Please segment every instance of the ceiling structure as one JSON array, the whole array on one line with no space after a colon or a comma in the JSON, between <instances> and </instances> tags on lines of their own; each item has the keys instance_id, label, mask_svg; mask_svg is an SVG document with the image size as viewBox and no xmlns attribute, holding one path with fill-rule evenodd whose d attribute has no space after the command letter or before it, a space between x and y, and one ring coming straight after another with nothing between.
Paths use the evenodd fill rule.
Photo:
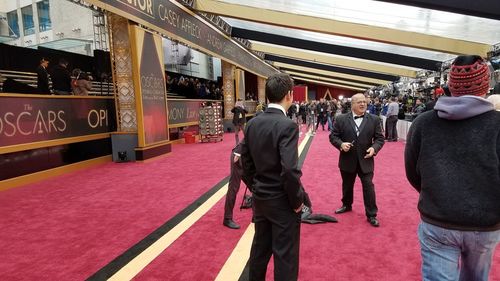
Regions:
<instances>
[{"instance_id":1,"label":"ceiling structure","mask_svg":"<svg viewBox=\"0 0 500 281\"><path fill-rule=\"evenodd\" d=\"M391 1L353 0L245 0L201 0L187 1L195 11L220 16L231 28L231 37L248 40L251 50L264 55L264 59L300 81L358 90L364 90L374 86L396 81L401 77L415 78L419 70L440 71L442 62L451 60L461 54L476 54L486 57L492 46L500 42L500 1L476 0L472 6L469 0L445 0L441 1L425 0Z\"/></svg>"}]
</instances>

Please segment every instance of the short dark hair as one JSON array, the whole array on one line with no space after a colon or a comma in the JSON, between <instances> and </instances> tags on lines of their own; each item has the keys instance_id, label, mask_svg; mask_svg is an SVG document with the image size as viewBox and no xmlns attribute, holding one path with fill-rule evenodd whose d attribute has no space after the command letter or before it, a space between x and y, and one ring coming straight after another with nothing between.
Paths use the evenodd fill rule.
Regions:
<instances>
[{"instance_id":1,"label":"short dark hair","mask_svg":"<svg viewBox=\"0 0 500 281\"><path fill-rule=\"evenodd\" d=\"M472 65L473 64L477 61L483 61L482 57L477 55L462 55L460 56L459 56L454 60L452 64L458 66Z\"/></svg>"},{"instance_id":2,"label":"short dark hair","mask_svg":"<svg viewBox=\"0 0 500 281\"><path fill-rule=\"evenodd\" d=\"M59 60L59 64L62 64L67 65L68 63L68 61L64 58L60 58Z\"/></svg>"},{"instance_id":3,"label":"short dark hair","mask_svg":"<svg viewBox=\"0 0 500 281\"><path fill-rule=\"evenodd\" d=\"M281 101L285 96L288 92L293 90L293 81L289 74L283 73L277 73L279 74L274 74L268 77L265 88L266 96L270 103L277 103Z\"/></svg>"}]
</instances>

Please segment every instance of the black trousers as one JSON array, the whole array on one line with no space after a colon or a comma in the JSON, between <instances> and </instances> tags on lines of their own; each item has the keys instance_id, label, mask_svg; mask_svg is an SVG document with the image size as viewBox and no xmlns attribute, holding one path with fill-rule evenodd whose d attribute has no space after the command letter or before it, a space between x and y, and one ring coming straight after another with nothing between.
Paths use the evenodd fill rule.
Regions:
<instances>
[{"instance_id":1,"label":"black trousers","mask_svg":"<svg viewBox=\"0 0 500 281\"><path fill-rule=\"evenodd\" d=\"M317 131L318 127L320 124L321 123L323 131L327 120L326 121L326 116L321 114L317 116L317 120L316 129Z\"/></svg>"},{"instance_id":2,"label":"black trousers","mask_svg":"<svg viewBox=\"0 0 500 281\"><path fill-rule=\"evenodd\" d=\"M228 186L228 190L226 195L224 211L224 219L233 219L233 211L236 199L236 197L240 187L242 173L242 169L240 165L238 165L239 161L235 163L234 160L234 155L235 154L231 153L230 162L230 177Z\"/></svg>"},{"instance_id":3,"label":"black trousers","mask_svg":"<svg viewBox=\"0 0 500 281\"><path fill-rule=\"evenodd\" d=\"M396 141L398 138L397 130L396 125L398 121L398 117L396 115L392 115L392 116L387 117L386 126L387 135L387 139L392 141Z\"/></svg>"},{"instance_id":4,"label":"black trousers","mask_svg":"<svg viewBox=\"0 0 500 281\"><path fill-rule=\"evenodd\" d=\"M285 197L274 200L256 200L254 197L254 213L255 233L252 245L249 262L249 281L264 281L266 276L267 266L272 254L274 258L274 281L294 281L298 279L299 261L300 224L300 214L295 213Z\"/></svg>"},{"instance_id":5,"label":"black trousers","mask_svg":"<svg viewBox=\"0 0 500 281\"><path fill-rule=\"evenodd\" d=\"M363 173L360 168L358 163L357 171L353 173L344 171L341 170L342 182L342 194L343 192L342 200L343 206L352 206L353 202L353 191L356 175L358 175L360 179L362 184L363 194L363 198L365 209L365 213L367 217L376 217L378 209L376 203L376 199L373 181L373 172L369 173Z\"/></svg>"},{"instance_id":6,"label":"black trousers","mask_svg":"<svg viewBox=\"0 0 500 281\"><path fill-rule=\"evenodd\" d=\"M236 124L235 126L234 124L235 134L235 141L237 146L239 143L239 133L240 131L243 132L243 136L244 134L244 123L243 125L241 124Z\"/></svg>"}]
</instances>

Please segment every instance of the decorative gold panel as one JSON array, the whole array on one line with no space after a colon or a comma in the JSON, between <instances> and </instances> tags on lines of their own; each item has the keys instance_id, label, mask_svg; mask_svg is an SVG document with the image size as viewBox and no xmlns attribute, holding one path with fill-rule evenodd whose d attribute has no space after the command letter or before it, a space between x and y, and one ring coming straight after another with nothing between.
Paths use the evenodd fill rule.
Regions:
<instances>
[{"instance_id":1,"label":"decorative gold panel","mask_svg":"<svg viewBox=\"0 0 500 281\"><path fill-rule=\"evenodd\" d=\"M235 96L234 89L235 73L236 67L233 65L225 61L222 61L222 76L223 80L224 102L224 119L233 119L233 114L231 111L235 104Z\"/></svg>"},{"instance_id":2,"label":"decorative gold panel","mask_svg":"<svg viewBox=\"0 0 500 281\"><path fill-rule=\"evenodd\" d=\"M258 97L258 101L261 103L265 103L266 101L265 93L265 89L266 79L259 76L257 76L257 81Z\"/></svg>"},{"instance_id":3,"label":"decorative gold panel","mask_svg":"<svg viewBox=\"0 0 500 281\"><path fill-rule=\"evenodd\" d=\"M132 59L127 19L111 13L106 13L108 19L110 39L112 67L113 80L115 85L114 90L118 120L118 131L125 132L137 132L137 119L132 69Z\"/></svg>"}]
</instances>

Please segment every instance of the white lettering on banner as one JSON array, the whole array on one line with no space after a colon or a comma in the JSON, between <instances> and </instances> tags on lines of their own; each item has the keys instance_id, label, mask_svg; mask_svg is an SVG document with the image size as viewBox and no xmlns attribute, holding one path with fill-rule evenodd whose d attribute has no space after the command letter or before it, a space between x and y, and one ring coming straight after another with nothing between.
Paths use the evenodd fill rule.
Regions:
<instances>
[{"instance_id":1,"label":"white lettering on banner","mask_svg":"<svg viewBox=\"0 0 500 281\"><path fill-rule=\"evenodd\" d=\"M183 118L185 109L183 108L172 108L171 112L169 112L169 119L172 120L182 119Z\"/></svg>"},{"instance_id":2,"label":"white lettering on banner","mask_svg":"<svg viewBox=\"0 0 500 281\"><path fill-rule=\"evenodd\" d=\"M26 115L30 116L32 115L28 112L22 112L22 113L18 115L17 122L16 122L18 125L18 129L21 134L26 136L31 134L31 131L23 131L20 125L21 124L20 120L22 116Z\"/></svg>"},{"instance_id":3,"label":"white lettering on banner","mask_svg":"<svg viewBox=\"0 0 500 281\"><path fill-rule=\"evenodd\" d=\"M199 26L191 22L190 20L183 18L181 28L187 33L194 37L199 38L197 39L201 38L201 30Z\"/></svg>"},{"instance_id":4,"label":"white lettering on banner","mask_svg":"<svg viewBox=\"0 0 500 281\"><path fill-rule=\"evenodd\" d=\"M132 7L137 9L138 8L143 12L147 13L148 14L153 15L152 6L152 0L121 0L126 4L127 4Z\"/></svg>"},{"instance_id":5,"label":"white lettering on banner","mask_svg":"<svg viewBox=\"0 0 500 281\"><path fill-rule=\"evenodd\" d=\"M158 7L158 11L159 17L162 21L164 21L177 28L180 26L180 15L178 14L174 11L169 9L162 4L161 3Z\"/></svg>"},{"instance_id":6,"label":"white lettering on banner","mask_svg":"<svg viewBox=\"0 0 500 281\"><path fill-rule=\"evenodd\" d=\"M163 77L157 77L152 74L148 75L150 76L141 76L141 91L143 100L150 100L163 101L165 100L165 96L164 81Z\"/></svg>"},{"instance_id":7,"label":"white lettering on banner","mask_svg":"<svg viewBox=\"0 0 500 281\"><path fill-rule=\"evenodd\" d=\"M58 118L61 124L62 122L63 126L63 127L58 128L59 132L62 132L66 130L66 123L63 117L61 116L65 114L65 112L61 110L61 111L58 112Z\"/></svg>"},{"instance_id":8,"label":"white lettering on banner","mask_svg":"<svg viewBox=\"0 0 500 281\"><path fill-rule=\"evenodd\" d=\"M49 111L48 114L48 122L49 132L51 129L52 126L56 132L57 130L57 129L54 123L55 123L56 119L56 113L53 111Z\"/></svg>"},{"instance_id":9,"label":"white lettering on banner","mask_svg":"<svg viewBox=\"0 0 500 281\"><path fill-rule=\"evenodd\" d=\"M88 118L88 125L92 128L97 128L98 126L102 127L104 121L106 126L108 125L107 110L101 110L93 110L89 111Z\"/></svg>"},{"instance_id":10,"label":"white lettering on banner","mask_svg":"<svg viewBox=\"0 0 500 281\"><path fill-rule=\"evenodd\" d=\"M37 134L42 134L45 132L49 132L49 130L46 123L44 118L41 112L42 111L38 111L37 118L36 116L35 124L38 124L39 126ZM35 132L36 125L33 131L34 134ZM42 127L43 124L43 129ZM43 130L44 129L46 130Z\"/></svg>"},{"instance_id":11,"label":"white lettering on banner","mask_svg":"<svg viewBox=\"0 0 500 281\"><path fill-rule=\"evenodd\" d=\"M207 37L207 41L210 45L218 50L222 50L223 48L223 43L220 39L216 37L211 34L208 34Z\"/></svg>"},{"instance_id":12,"label":"white lettering on banner","mask_svg":"<svg viewBox=\"0 0 500 281\"><path fill-rule=\"evenodd\" d=\"M18 114L11 112L7 112L2 116L0 116L0 135L3 135L7 137L13 137L18 133L25 136L36 134L43 134L55 132L64 132L66 129L66 123L63 117L65 113L61 110L56 112L51 110L44 112L37 110L34 121L30 122L31 118L35 115L30 112L33 107L24 107L31 109L30 111L23 111ZM26 124L33 124L33 127L27 128Z\"/></svg>"},{"instance_id":13,"label":"white lettering on banner","mask_svg":"<svg viewBox=\"0 0 500 281\"><path fill-rule=\"evenodd\" d=\"M198 111L193 111L188 108L187 109L187 119L191 119L195 117L197 112Z\"/></svg>"},{"instance_id":14,"label":"white lettering on banner","mask_svg":"<svg viewBox=\"0 0 500 281\"><path fill-rule=\"evenodd\" d=\"M14 114L11 112L9 112L4 115L5 123L11 127L12 129L12 133L7 133L7 129L5 130L5 134L7 137L11 137L15 135L16 133L16 126L10 120L9 122L8 116L10 116L14 117Z\"/></svg>"}]
</instances>

